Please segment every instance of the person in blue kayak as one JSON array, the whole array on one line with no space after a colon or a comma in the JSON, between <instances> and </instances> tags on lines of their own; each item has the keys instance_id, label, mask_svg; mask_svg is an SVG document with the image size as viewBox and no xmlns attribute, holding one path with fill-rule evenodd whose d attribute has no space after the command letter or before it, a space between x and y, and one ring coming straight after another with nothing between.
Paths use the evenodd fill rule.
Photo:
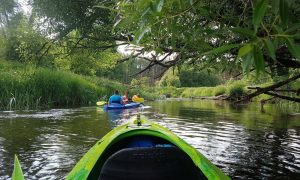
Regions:
<instances>
[{"instance_id":1,"label":"person in blue kayak","mask_svg":"<svg viewBox=\"0 0 300 180\"><path fill-rule=\"evenodd\" d=\"M122 100L123 104L127 104L129 100L128 97L128 89L127 91L126 89L125 94L126 95L122 96Z\"/></svg>"},{"instance_id":2,"label":"person in blue kayak","mask_svg":"<svg viewBox=\"0 0 300 180\"><path fill-rule=\"evenodd\" d=\"M109 104L115 103L122 104L123 104L122 99L123 98L119 95L119 91L117 90L115 90L114 95L112 95L109 99Z\"/></svg>"}]
</instances>

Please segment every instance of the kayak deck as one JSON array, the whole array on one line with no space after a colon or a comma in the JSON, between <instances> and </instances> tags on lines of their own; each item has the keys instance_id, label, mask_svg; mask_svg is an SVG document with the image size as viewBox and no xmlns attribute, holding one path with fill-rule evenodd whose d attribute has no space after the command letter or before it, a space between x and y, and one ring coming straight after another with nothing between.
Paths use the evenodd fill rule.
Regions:
<instances>
[{"instance_id":1,"label":"kayak deck","mask_svg":"<svg viewBox=\"0 0 300 180\"><path fill-rule=\"evenodd\" d=\"M108 105L104 105L103 108L107 110L114 109L127 109L139 107L141 104L142 103L138 103L132 102L127 104L123 104L113 103Z\"/></svg>"},{"instance_id":2,"label":"kayak deck","mask_svg":"<svg viewBox=\"0 0 300 180\"><path fill-rule=\"evenodd\" d=\"M136 115L129 122L112 130L92 147L77 164L66 179L112 179L128 179L132 180L143 179L147 180L154 179L192 179L230 179L199 152L191 146L167 129L148 120L143 115L139 121Z\"/></svg>"},{"instance_id":3,"label":"kayak deck","mask_svg":"<svg viewBox=\"0 0 300 180\"><path fill-rule=\"evenodd\" d=\"M207 179L188 156L185 153L175 146L164 140L156 137L148 136L133 136L124 139L111 146L103 155L103 157L98 160L89 177L89 179L114 180L126 179L135 180L162 180L168 178L173 180L180 179L198 180L199 179Z\"/></svg>"}]
</instances>

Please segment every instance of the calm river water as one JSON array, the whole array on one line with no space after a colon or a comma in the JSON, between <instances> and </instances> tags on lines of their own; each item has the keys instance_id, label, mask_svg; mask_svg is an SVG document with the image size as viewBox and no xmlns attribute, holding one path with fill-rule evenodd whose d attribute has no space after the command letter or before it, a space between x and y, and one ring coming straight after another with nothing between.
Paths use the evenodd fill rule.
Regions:
<instances>
[{"instance_id":1,"label":"calm river water","mask_svg":"<svg viewBox=\"0 0 300 180\"><path fill-rule=\"evenodd\" d=\"M299 106L294 108L294 112L285 112L288 108L277 105L267 105L262 112L258 104L236 107L224 102L206 101L166 101L146 103L147 107L143 111L150 119L167 127L196 148L224 172L234 179L300 179L300 123ZM86 108L64 109L57 109L42 111L10 112L0 112L0 179L9 179L12 173L14 154L18 154L26 179L63 179L82 156L93 146L96 141L102 137L115 126L126 121L130 114L138 111L137 109L107 113L98 107L88 107Z\"/></svg>"}]
</instances>

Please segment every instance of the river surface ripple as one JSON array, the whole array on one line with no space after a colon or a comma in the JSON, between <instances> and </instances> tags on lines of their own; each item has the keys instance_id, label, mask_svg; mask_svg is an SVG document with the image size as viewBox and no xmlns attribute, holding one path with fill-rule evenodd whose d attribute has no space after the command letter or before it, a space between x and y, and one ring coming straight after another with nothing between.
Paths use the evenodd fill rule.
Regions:
<instances>
[{"instance_id":1,"label":"river surface ripple","mask_svg":"<svg viewBox=\"0 0 300 180\"><path fill-rule=\"evenodd\" d=\"M262 112L258 104L239 107L235 107L227 103L210 101L165 101L146 103L150 107L143 109L143 113L152 120L168 128L197 149L229 176L235 179L300 179L300 116L294 115L295 109L290 113L284 108L268 104ZM116 126L125 122L131 114L141 111L136 109L131 110L104 112L102 108L94 107L86 108L64 109L56 109L44 111L0 112L0 179L10 179L13 168L13 160L14 154L18 154L26 179L63 179L79 160L95 142Z\"/></svg>"}]
</instances>

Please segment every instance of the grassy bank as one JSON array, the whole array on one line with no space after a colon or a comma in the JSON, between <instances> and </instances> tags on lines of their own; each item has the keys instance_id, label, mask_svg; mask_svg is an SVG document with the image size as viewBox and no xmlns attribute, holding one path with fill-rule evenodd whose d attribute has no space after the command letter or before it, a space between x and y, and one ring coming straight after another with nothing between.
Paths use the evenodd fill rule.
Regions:
<instances>
[{"instance_id":1,"label":"grassy bank","mask_svg":"<svg viewBox=\"0 0 300 180\"><path fill-rule=\"evenodd\" d=\"M32 109L56 107L62 107L79 106L93 104L100 99L107 99L112 94L115 89L125 90L125 88L122 84L106 79L91 77L80 76L72 73L35 67L18 63L14 63L1 60L0 63L0 110L9 110ZM131 93L139 93L146 98L152 98L156 96L140 90L132 90Z\"/></svg>"},{"instance_id":2,"label":"grassy bank","mask_svg":"<svg viewBox=\"0 0 300 180\"><path fill-rule=\"evenodd\" d=\"M205 87L189 88L185 88L181 94L181 97L191 98L192 97L207 97L223 95L230 96L240 96L246 94L247 88L246 90L246 85L245 83L240 81L235 81L237 82L230 83L226 85L221 85L214 87Z\"/></svg>"},{"instance_id":3,"label":"grassy bank","mask_svg":"<svg viewBox=\"0 0 300 180\"><path fill-rule=\"evenodd\" d=\"M256 86L263 87L271 85L272 83L268 83L256 85L246 81L247 80L240 80L238 81L229 81L223 85L221 85L213 87L202 87L180 88L170 87L162 88L158 88L157 90L158 94L162 95L166 95L169 97L195 98L198 97L211 97L223 95L229 97L240 97L250 93L254 91L255 90L250 90L246 88L249 86ZM271 96L264 94L262 94L252 99L256 101L265 100L271 98ZM293 89L297 89L297 87L299 87L300 82L296 81L289 85L289 88Z\"/></svg>"}]
</instances>

